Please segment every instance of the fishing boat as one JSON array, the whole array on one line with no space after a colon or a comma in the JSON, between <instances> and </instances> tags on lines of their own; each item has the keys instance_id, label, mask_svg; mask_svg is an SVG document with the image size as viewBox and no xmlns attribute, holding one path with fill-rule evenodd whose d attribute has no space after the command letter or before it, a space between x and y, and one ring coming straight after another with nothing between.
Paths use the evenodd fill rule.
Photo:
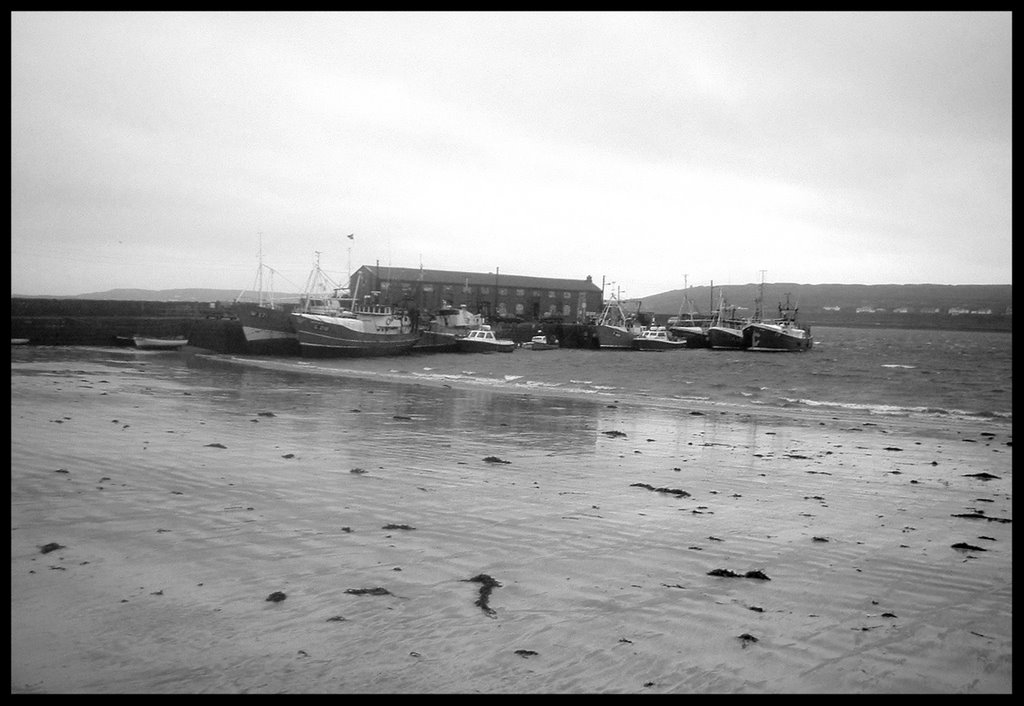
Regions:
<instances>
[{"instance_id":1,"label":"fishing boat","mask_svg":"<svg viewBox=\"0 0 1024 706\"><path fill-rule=\"evenodd\" d=\"M306 357L351 357L396 355L410 352L419 340L420 333L411 329L408 318L390 306L381 305L365 310L345 311L335 315L304 313L293 313L293 324L297 333L302 355Z\"/></svg>"},{"instance_id":2,"label":"fishing boat","mask_svg":"<svg viewBox=\"0 0 1024 706\"><path fill-rule=\"evenodd\" d=\"M680 308L678 316L670 318L667 323L669 334L685 341L687 348L699 348L708 347L707 329L712 323L710 316L701 316L695 309L688 295L689 290L684 276L684 298Z\"/></svg>"},{"instance_id":3,"label":"fishing boat","mask_svg":"<svg viewBox=\"0 0 1024 706\"><path fill-rule=\"evenodd\" d=\"M11 345L24 345L29 342L29 338L11 338Z\"/></svg>"},{"instance_id":4,"label":"fishing boat","mask_svg":"<svg viewBox=\"0 0 1024 706\"><path fill-rule=\"evenodd\" d=\"M176 350L188 344L188 340L183 338L155 338L136 335L132 337L135 347L140 349L157 350Z\"/></svg>"},{"instance_id":5,"label":"fishing boat","mask_svg":"<svg viewBox=\"0 0 1024 706\"><path fill-rule=\"evenodd\" d=\"M623 349L632 350L632 340L641 333L642 329L633 316L627 316L623 310L620 302L613 298L606 303L596 324L596 338L599 349Z\"/></svg>"},{"instance_id":6,"label":"fishing boat","mask_svg":"<svg viewBox=\"0 0 1024 706\"><path fill-rule=\"evenodd\" d=\"M803 351L811 349L813 345L813 339L809 326L801 326L797 321L797 307L791 307L788 293L785 307L779 302L779 317L772 320L753 320L743 330L745 346L749 351Z\"/></svg>"},{"instance_id":7,"label":"fishing boat","mask_svg":"<svg viewBox=\"0 0 1024 706\"><path fill-rule=\"evenodd\" d=\"M687 342L672 335L665 326L652 326L643 330L640 335L633 340L633 346L635 350L646 351L676 350L682 349L687 347Z\"/></svg>"},{"instance_id":8,"label":"fishing boat","mask_svg":"<svg viewBox=\"0 0 1024 706\"><path fill-rule=\"evenodd\" d=\"M458 339L458 351L463 352L479 352L483 353L498 352L512 353L516 346L512 340L506 339L498 339L489 325L483 324L469 332L467 336Z\"/></svg>"},{"instance_id":9,"label":"fishing boat","mask_svg":"<svg viewBox=\"0 0 1024 706\"><path fill-rule=\"evenodd\" d=\"M442 305L430 318L427 324L421 329L420 338L414 348L415 352L450 352L458 350L458 339L466 337L470 331L480 326L483 322L483 316L471 313L464 304L457 308L449 305L446 301Z\"/></svg>"},{"instance_id":10,"label":"fishing boat","mask_svg":"<svg viewBox=\"0 0 1024 706\"><path fill-rule=\"evenodd\" d=\"M558 341L557 339L551 340L539 330L537 334L533 336L529 342L523 343L522 347L531 350L537 351L555 349L559 347Z\"/></svg>"},{"instance_id":11,"label":"fishing boat","mask_svg":"<svg viewBox=\"0 0 1024 706\"><path fill-rule=\"evenodd\" d=\"M273 277L275 270L263 263L261 248L254 286L257 297L257 302L247 302L241 301L246 292L240 292L230 309L241 325L248 352L256 354L298 354L300 350L297 333L294 328L291 316L297 305L293 303L277 303L274 299ZM264 285L264 272L268 277L268 284Z\"/></svg>"},{"instance_id":12,"label":"fishing boat","mask_svg":"<svg viewBox=\"0 0 1024 706\"><path fill-rule=\"evenodd\" d=\"M420 333L407 312L391 305L368 301L361 302L358 297L361 279L357 277L356 286L351 292L333 283L320 269L317 261L298 310L291 313L291 323L297 335L301 354L305 357L351 357L396 355L410 352L420 339Z\"/></svg>"},{"instance_id":13,"label":"fishing boat","mask_svg":"<svg viewBox=\"0 0 1024 706\"><path fill-rule=\"evenodd\" d=\"M742 349L746 347L743 331L748 322L735 318L734 310L731 315L727 315L727 308L723 294L720 299L718 308L706 332L708 347L715 349Z\"/></svg>"}]
</instances>

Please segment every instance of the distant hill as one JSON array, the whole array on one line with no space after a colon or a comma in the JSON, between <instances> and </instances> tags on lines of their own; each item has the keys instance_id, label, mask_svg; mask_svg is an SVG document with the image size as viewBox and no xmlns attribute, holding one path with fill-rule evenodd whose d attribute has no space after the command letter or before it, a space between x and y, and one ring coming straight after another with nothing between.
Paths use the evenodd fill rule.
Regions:
<instances>
[{"instance_id":1,"label":"distant hill","mask_svg":"<svg viewBox=\"0 0 1024 706\"><path fill-rule=\"evenodd\" d=\"M51 295L12 295L13 298L79 299L105 301L148 301L171 302L233 302L239 297L240 291L236 290L192 288L160 290L130 289L122 288L76 295L55 296ZM275 294L275 300L284 302L297 301L300 295L296 293ZM256 301L256 292L247 292L240 298L244 301Z\"/></svg>"},{"instance_id":2,"label":"distant hill","mask_svg":"<svg viewBox=\"0 0 1024 706\"><path fill-rule=\"evenodd\" d=\"M904 309L909 313L948 313L950 309L964 309L968 312L989 311L995 315L1005 315L1012 308L1012 285L942 285L928 284L884 285L765 283L763 305L766 313L776 312L779 303L785 303L788 294L790 302L799 308L802 317L839 312L855 313L859 309L890 313ZM707 314L717 304L719 295L723 294L728 305L747 308L743 315L752 315L760 284L750 284L715 286L713 293L709 286L691 287L687 293L696 311ZM640 310L656 314L677 315L684 301L684 290L679 289L643 298Z\"/></svg>"},{"instance_id":3,"label":"distant hill","mask_svg":"<svg viewBox=\"0 0 1024 706\"><path fill-rule=\"evenodd\" d=\"M939 285L929 284L883 285L764 283L764 305L767 313L775 312L779 302L785 302L787 295L803 316L828 315L836 312L851 313L863 308L885 313L905 309L910 313L948 313L950 309L962 309L966 312L990 311L994 315L1008 314L1012 306L1012 285ZM159 290L131 289L115 289L72 296L36 296L12 295L12 298L31 298L178 302L231 302L240 296L238 290L192 288ZM723 292L728 305L744 308L739 313L746 315L753 312L760 285L755 283L715 286L713 292L709 286L692 286L687 293L697 312L708 313ZM674 315L679 313L684 299L684 290L678 289L643 298L640 310L658 315ZM275 294L275 301L298 301L299 293ZM255 292L248 292L241 298L245 301L255 301Z\"/></svg>"}]
</instances>

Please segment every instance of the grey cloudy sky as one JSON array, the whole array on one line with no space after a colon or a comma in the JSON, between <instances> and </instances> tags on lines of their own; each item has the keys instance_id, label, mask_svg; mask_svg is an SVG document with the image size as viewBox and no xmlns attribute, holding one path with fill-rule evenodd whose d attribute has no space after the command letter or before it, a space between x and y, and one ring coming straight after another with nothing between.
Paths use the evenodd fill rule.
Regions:
<instances>
[{"instance_id":1,"label":"grey cloudy sky","mask_svg":"<svg viewBox=\"0 0 1024 706\"><path fill-rule=\"evenodd\" d=\"M278 289L300 290L319 250L323 267L340 279L360 264L488 272L612 281L623 296L641 297L696 284L767 282L1011 284L1012 17L1010 13L660 13L656 12L288 13L16 13L11 14L11 294L74 294L122 287L246 289L253 282L261 239L264 262L279 271Z\"/></svg>"}]
</instances>

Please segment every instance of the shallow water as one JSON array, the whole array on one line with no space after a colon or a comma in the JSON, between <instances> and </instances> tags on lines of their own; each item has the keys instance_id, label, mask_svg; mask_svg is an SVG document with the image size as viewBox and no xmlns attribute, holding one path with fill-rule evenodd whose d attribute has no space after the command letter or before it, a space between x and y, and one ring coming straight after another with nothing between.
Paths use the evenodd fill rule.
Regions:
<instances>
[{"instance_id":1,"label":"shallow water","mask_svg":"<svg viewBox=\"0 0 1024 706\"><path fill-rule=\"evenodd\" d=\"M518 350L511 354L416 354L384 358L317 360L209 354L156 353L119 349L79 349L75 355L107 360L116 365L165 364L172 367L183 360L190 371L217 370L217 388L228 376L261 389L281 391L299 386L311 376L416 383L434 387L500 391L606 403L633 402L680 408L695 402L732 409L766 409L796 412L813 411L835 414L855 412L884 417L910 417L952 422L962 418L1012 424L1012 335L999 332L964 332L933 330L819 328L815 329L815 349L802 353L771 353L704 349L655 352L566 349L542 351ZM42 361L69 356L74 348L12 348L12 362ZM244 372L261 368L300 375L276 377L271 385Z\"/></svg>"}]
</instances>

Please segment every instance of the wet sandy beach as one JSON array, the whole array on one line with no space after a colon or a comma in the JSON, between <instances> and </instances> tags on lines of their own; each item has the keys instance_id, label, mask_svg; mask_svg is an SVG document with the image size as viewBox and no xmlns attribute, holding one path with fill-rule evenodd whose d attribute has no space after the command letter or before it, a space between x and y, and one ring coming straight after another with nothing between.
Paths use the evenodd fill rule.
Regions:
<instances>
[{"instance_id":1,"label":"wet sandy beach","mask_svg":"<svg viewBox=\"0 0 1024 706\"><path fill-rule=\"evenodd\" d=\"M906 421L649 408L630 404L359 380L265 383L260 370L233 377L159 372L142 379L112 366L92 363L12 367L11 693L1010 693L1012 689L1012 440L1003 429L922 427Z\"/></svg>"}]
</instances>

